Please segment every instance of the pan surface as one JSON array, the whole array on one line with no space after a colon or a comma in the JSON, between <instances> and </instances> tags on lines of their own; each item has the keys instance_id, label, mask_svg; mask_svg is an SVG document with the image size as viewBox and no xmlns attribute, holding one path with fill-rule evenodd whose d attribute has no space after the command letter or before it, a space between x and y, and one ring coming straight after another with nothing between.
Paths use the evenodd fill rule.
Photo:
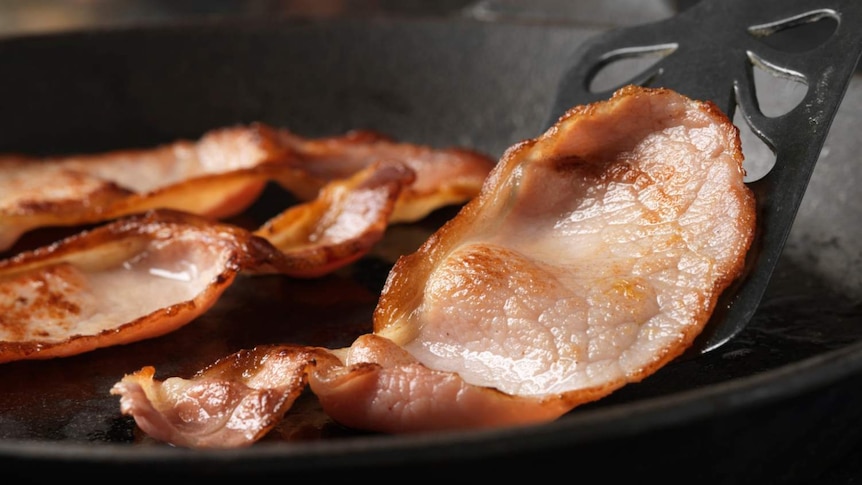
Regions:
<instances>
[{"instance_id":1,"label":"pan surface","mask_svg":"<svg viewBox=\"0 0 862 485\"><path fill-rule=\"evenodd\" d=\"M392 226L374 253L335 275L312 281L275 277L238 279L210 312L180 330L160 338L63 359L0 365L0 466L22 482L41 482L48 469L73 476L206 477L305 477L414 472L443 477L470 466L490 477L518 470L555 470L616 478L680 475L705 483L790 482L862 472L856 460L862 452L862 237L858 125L862 117L862 83L854 78L837 115L773 280L750 326L728 344L706 355L678 359L647 379L541 426L401 436L376 435L343 428L322 416L311 398L299 401L284 424L251 448L219 451L177 449L143 437L108 390L125 373L153 364L161 375L186 375L233 351L266 343L298 343L338 347L369 331L371 313L387 273L398 254L411 252L458 208L443 209L417 224ZM565 62L577 45L600 30L585 27L507 22L486 23L467 19L337 18L203 23L11 38L0 41L0 152L69 153L152 146L182 138L196 138L212 128L258 121L289 128L305 136L335 135L357 128L377 130L402 140L436 146L465 145L497 157L511 144L542 133ZM294 201L272 186L237 223L266 219ZM34 245L57 234L40 230L22 239L21 246Z\"/></svg>"}]
</instances>

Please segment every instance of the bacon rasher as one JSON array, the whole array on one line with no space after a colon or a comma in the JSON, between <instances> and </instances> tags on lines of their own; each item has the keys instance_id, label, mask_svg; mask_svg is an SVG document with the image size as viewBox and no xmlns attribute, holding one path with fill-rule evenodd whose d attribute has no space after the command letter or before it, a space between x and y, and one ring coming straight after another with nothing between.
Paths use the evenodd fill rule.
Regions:
<instances>
[{"instance_id":1,"label":"bacon rasher","mask_svg":"<svg viewBox=\"0 0 862 485\"><path fill-rule=\"evenodd\" d=\"M390 222L414 222L426 216L433 211L444 206L462 204L476 195L494 164L493 160L475 151L459 147L436 149L428 146L399 142L379 133L367 130L354 130L342 136L311 139L302 138L287 129L279 129L278 134L279 144L301 163L302 170L282 174L278 182L302 200L309 200L315 197L320 187L333 180L344 178L369 164L379 160L403 163L417 174L415 182L402 192Z\"/></svg>"},{"instance_id":2,"label":"bacon rasher","mask_svg":"<svg viewBox=\"0 0 862 485\"><path fill-rule=\"evenodd\" d=\"M211 307L240 271L273 271L280 266L281 253L265 241L241 229L219 224L192 215L164 210L139 216L130 216L48 246L0 262L0 362L69 356L108 346L122 344L166 334L187 323Z\"/></svg>"},{"instance_id":3,"label":"bacon rasher","mask_svg":"<svg viewBox=\"0 0 862 485\"><path fill-rule=\"evenodd\" d=\"M316 394L324 411L337 421L354 428L395 433L526 424L553 420L581 404L600 399L624 385L644 379L682 353L703 329L721 292L740 274L755 231L755 200L745 184L738 130L713 104L692 100L670 90L629 87L619 90L610 100L573 108L542 136L512 146L498 163L479 194L414 253L400 258L392 268L373 316L373 332L340 349L282 346L260 347L226 357L188 379L172 377L160 382L151 366L125 376L110 391L120 397L120 411L134 417L142 430L157 439L188 447L248 447L283 417L293 398L307 386Z\"/></svg>"},{"instance_id":4,"label":"bacon rasher","mask_svg":"<svg viewBox=\"0 0 862 485\"><path fill-rule=\"evenodd\" d=\"M96 223L154 208L169 208L215 218L222 218L240 213L256 200L267 183L277 171L287 170L284 153L276 141L273 130L262 124L246 127L232 127L213 130L196 141L183 140L151 149L114 151L101 154L57 157L42 159L10 155L0 158L0 251L8 249L26 232L35 228L51 226L74 226Z\"/></svg>"},{"instance_id":5,"label":"bacon rasher","mask_svg":"<svg viewBox=\"0 0 862 485\"><path fill-rule=\"evenodd\" d=\"M463 203L475 196L493 165L492 159L462 148L436 149L427 146L396 142L382 135L368 131L353 132L341 137L306 139L286 130L256 123L248 126L238 126L212 130L196 141L183 140L151 149L123 150L94 155L68 156L40 159L11 155L0 157L0 252L8 249L26 232L39 227L91 224L155 208L170 208L215 218L223 218L239 214L257 199L268 181L275 180L303 201L313 201L322 187L333 181L346 179L377 161L404 164L415 173L414 183L402 193L390 222L412 222L443 206Z\"/></svg>"},{"instance_id":6,"label":"bacon rasher","mask_svg":"<svg viewBox=\"0 0 862 485\"><path fill-rule=\"evenodd\" d=\"M308 278L321 276L353 262L365 255L383 237L399 199L399 195L409 188L415 179L415 173L405 165L398 163L375 162L359 170L345 179L336 179L323 186L314 200L291 207L264 223L254 234L266 239L283 252L288 268L281 271L290 276Z\"/></svg>"},{"instance_id":7,"label":"bacon rasher","mask_svg":"<svg viewBox=\"0 0 862 485\"><path fill-rule=\"evenodd\" d=\"M329 183L314 201L294 206L267 222L257 233L187 213L163 209L140 215L128 216L45 247L19 254L0 263L0 362L61 357L163 335L185 325L209 309L241 271L252 274L275 273L298 277L317 277L349 264L368 252L382 236L401 190L414 180L412 171L402 165L377 163L364 168L350 178Z\"/></svg>"}]
</instances>

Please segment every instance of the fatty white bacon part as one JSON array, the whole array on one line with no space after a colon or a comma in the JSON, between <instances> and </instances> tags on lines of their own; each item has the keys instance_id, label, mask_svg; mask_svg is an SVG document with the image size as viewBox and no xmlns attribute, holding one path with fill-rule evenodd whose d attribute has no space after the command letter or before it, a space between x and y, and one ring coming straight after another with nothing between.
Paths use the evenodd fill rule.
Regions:
<instances>
[{"instance_id":1,"label":"fatty white bacon part","mask_svg":"<svg viewBox=\"0 0 862 485\"><path fill-rule=\"evenodd\" d=\"M320 358L292 351L296 369L306 369L308 384L332 419L357 428L387 432L411 432L538 423L554 419L582 404L599 399L624 385L645 379L687 349L710 317L720 293L740 274L755 231L755 199L744 183L739 132L713 104L691 100L670 90L629 87L619 90L610 100L573 108L542 136L513 146L503 155L478 195L413 254L400 258L390 273L374 314L374 332L339 350L314 349L338 359ZM178 416L176 411L187 399L182 392L167 394L151 369L127 375L111 391L121 397L121 411L135 417L140 427L153 437L190 446L221 446L174 433L186 425L196 429L219 427L202 413ZM303 380L270 374L269 388L297 390ZM138 409L160 409L161 423L141 418ZM251 423L269 422L272 416L257 415ZM200 379L195 376L181 385L192 386ZM259 351L261 360L275 348Z\"/></svg>"},{"instance_id":2,"label":"fatty white bacon part","mask_svg":"<svg viewBox=\"0 0 862 485\"><path fill-rule=\"evenodd\" d=\"M88 232L83 232L52 245L0 261L0 363L16 360L62 357L163 335L192 321L213 306L238 273L276 273L302 278L318 277L341 268L366 254L383 235L400 191L413 180L413 172L399 164L373 164L345 180L334 181L322 189L317 200L292 207L263 226L255 233L187 213L161 209L145 215L128 216Z\"/></svg>"}]
</instances>

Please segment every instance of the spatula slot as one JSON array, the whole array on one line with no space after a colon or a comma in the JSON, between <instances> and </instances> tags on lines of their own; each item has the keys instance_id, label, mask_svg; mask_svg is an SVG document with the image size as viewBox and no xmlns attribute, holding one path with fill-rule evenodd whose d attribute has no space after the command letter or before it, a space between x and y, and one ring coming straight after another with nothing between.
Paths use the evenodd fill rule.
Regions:
<instances>
[{"instance_id":1,"label":"spatula slot","mask_svg":"<svg viewBox=\"0 0 862 485\"><path fill-rule=\"evenodd\" d=\"M752 131L741 111L737 110L732 121L739 128L742 149L745 159L743 164L746 174L744 179L746 183L754 182L764 177L771 171L775 164L776 158L775 152L762 140Z\"/></svg>"},{"instance_id":2,"label":"spatula slot","mask_svg":"<svg viewBox=\"0 0 862 485\"><path fill-rule=\"evenodd\" d=\"M804 99L809 89L805 75L767 62L749 50L748 55L758 111L763 115L770 118L780 117L794 110ZM753 182L762 178L772 170L776 161L775 150L751 129L750 118L744 110L735 110L733 121L740 131L740 136L745 157L746 182Z\"/></svg>"},{"instance_id":3,"label":"spatula slot","mask_svg":"<svg viewBox=\"0 0 862 485\"><path fill-rule=\"evenodd\" d=\"M808 84L806 78L800 73L771 64L752 52L748 52L748 56L752 65L755 91L761 113L769 117L777 117L790 112L804 99L808 91Z\"/></svg>"},{"instance_id":4,"label":"spatula slot","mask_svg":"<svg viewBox=\"0 0 862 485\"><path fill-rule=\"evenodd\" d=\"M838 14L832 9L818 9L775 22L752 26L748 28L750 34L771 48L788 52L803 52L817 47L826 42L836 32L838 25Z\"/></svg>"},{"instance_id":5,"label":"spatula slot","mask_svg":"<svg viewBox=\"0 0 862 485\"><path fill-rule=\"evenodd\" d=\"M606 54L595 66L588 81L589 90L593 93L600 93L614 90L627 84L637 84L643 86L647 86L661 74L661 69L652 69L660 60L671 54L677 49L678 45L674 43L651 46L617 49Z\"/></svg>"}]
</instances>

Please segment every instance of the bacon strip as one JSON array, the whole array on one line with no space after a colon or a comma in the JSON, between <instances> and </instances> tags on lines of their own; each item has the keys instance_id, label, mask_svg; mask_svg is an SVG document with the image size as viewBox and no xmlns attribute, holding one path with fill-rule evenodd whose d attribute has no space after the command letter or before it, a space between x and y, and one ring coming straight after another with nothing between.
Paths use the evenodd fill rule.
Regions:
<instances>
[{"instance_id":1,"label":"bacon strip","mask_svg":"<svg viewBox=\"0 0 862 485\"><path fill-rule=\"evenodd\" d=\"M338 360L325 350L301 346L265 346L246 351L242 351L216 362L199 372L190 380L173 378L157 383L153 382L154 368L146 367L126 377L112 389L112 393L121 394L121 404L125 412L134 415L140 426L156 433L153 437L180 446L199 448L233 448L247 446L261 438L277 424L306 387L308 368L314 365L321 366L337 365Z\"/></svg>"},{"instance_id":2,"label":"bacon strip","mask_svg":"<svg viewBox=\"0 0 862 485\"><path fill-rule=\"evenodd\" d=\"M163 335L180 327L209 309L241 270L276 271L283 255L265 241L243 230L169 210L126 218L53 244L0 262L0 362L69 356L96 349Z\"/></svg>"},{"instance_id":3,"label":"bacon strip","mask_svg":"<svg viewBox=\"0 0 862 485\"><path fill-rule=\"evenodd\" d=\"M118 217L157 208L175 209L215 218L222 218L240 213L256 200L268 181L278 172L288 170L287 160L271 129L262 124L248 127L235 127L213 130L195 142L182 140L152 149L117 151L97 155L58 157L43 159L14 156L0 157L0 251L8 249L26 232L35 228L51 226L73 226L102 222Z\"/></svg>"},{"instance_id":4,"label":"bacon strip","mask_svg":"<svg viewBox=\"0 0 862 485\"><path fill-rule=\"evenodd\" d=\"M366 254L383 236L399 196L415 179L414 171L399 163L383 163L377 162L366 167L344 180L336 180L323 187L315 200L292 207L264 223L255 233L267 239L285 254L290 269L282 272L295 277L319 277L355 261Z\"/></svg>"},{"instance_id":5,"label":"bacon strip","mask_svg":"<svg viewBox=\"0 0 862 485\"><path fill-rule=\"evenodd\" d=\"M120 396L121 412L135 417L137 424L153 438L179 446L194 448L236 448L250 446L278 424L308 384L329 414L338 417L343 425L394 433L423 431L427 426L416 427L412 424L433 419L437 428L448 429L542 422L556 418L571 408L564 401L524 398L508 395L491 388L469 385L455 373L435 371L418 363L405 351L388 340L370 334L362 337L348 350L359 358L342 360L332 351L318 347L287 345L268 345L240 351L217 361L188 379L172 377L162 381L154 380L155 369L149 366L127 375L112 387L111 393Z\"/></svg>"},{"instance_id":6,"label":"bacon strip","mask_svg":"<svg viewBox=\"0 0 862 485\"><path fill-rule=\"evenodd\" d=\"M298 277L317 277L342 267L365 255L382 236L400 191L413 180L413 172L399 164L374 164L353 175L349 180L330 182L315 201L294 206L266 223L255 233L185 213L163 210L123 218L89 232L80 233L55 244L0 261L0 363L15 360L61 357L163 335L185 325L209 309L241 271L252 273L276 273Z\"/></svg>"},{"instance_id":7,"label":"bacon strip","mask_svg":"<svg viewBox=\"0 0 862 485\"><path fill-rule=\"evenodd\" d=\"M485 179L495 164L493 160L480 153L463 148L436 149L426 146L397 142L379 133L367 130L355 130L342 136L313 139L305 139L285 129L279 129L278 134L279 143L302 165L303 171L280 174L279 183L302 200L310 200L315 197L320 187L333 180L344 178L376 161L393 161L405 164L416 174L416 180L408 189L402 192L390 223L414 222L423 218L436 209L449 205L462 204L478 194Z\"/></svg>"},{"instance_id":8,"label":"bacon strip","mask_svg":"<svg viewBox=\"0 0 862 485\"><path fill-rule=\"evenodd\" d=\"M275 180L305 202L316 199L321 188L333 181L346 179L377 162L393 162L407 165L415 174L414 183L401 193L390 222L412 222L443 206L463 203L477 194L493 163L491 159L466 149L438 150L425 146L394 142L379 134L366 131L351 133L345 136L308 140L283 129L279 130L261 123L212 130L195 142L183 140L152 149L116 151L95 155L56 157L42 160L19 156L0 157L0 252L10 248L25 232L41 227L92 224L151 209L168 208L216 218L223 218L239 214L255 201L269 180Z\"/></svg>"},{"instance_id":9,"label":"bacon strip","mask_svg":"<svg viewBox=\"0 0 862 485\"><path fill-rule=\"evenodd\" d=\"M691 100L671 91L630 86L617 92L610 100L572 109L542 136L513 146L504 155L479 194L413 254L400 258L392 269L374 314L374 331L343 349L269 347L252 350L255 362L286 358L293 361L287 374L271 372L240 395L252 396L264 389L278 389L293 396L308 384L332 419L356 428L388 432L407 432L534 423L555 419L578 405L599 399L628 383L645 379L685 350L705 325L721 292L740 274L755 231L754 197L745 185L738 131L713 104ZM236 385L232 375L202 376L155 381L152 368L124 376L110 392L120 396L121 412L132 415L145 432L158 439L193 447L222 446L183 429L219 431L227 416L237 409L231 402L219 401L217 411L178 413L192 397L182 390L199 384L216 387ZM283 407L246 415L246 437L259 437L288 410ZM248 446L256 439L232 441L225 446Z\"/></svg>"}]
</instances>

